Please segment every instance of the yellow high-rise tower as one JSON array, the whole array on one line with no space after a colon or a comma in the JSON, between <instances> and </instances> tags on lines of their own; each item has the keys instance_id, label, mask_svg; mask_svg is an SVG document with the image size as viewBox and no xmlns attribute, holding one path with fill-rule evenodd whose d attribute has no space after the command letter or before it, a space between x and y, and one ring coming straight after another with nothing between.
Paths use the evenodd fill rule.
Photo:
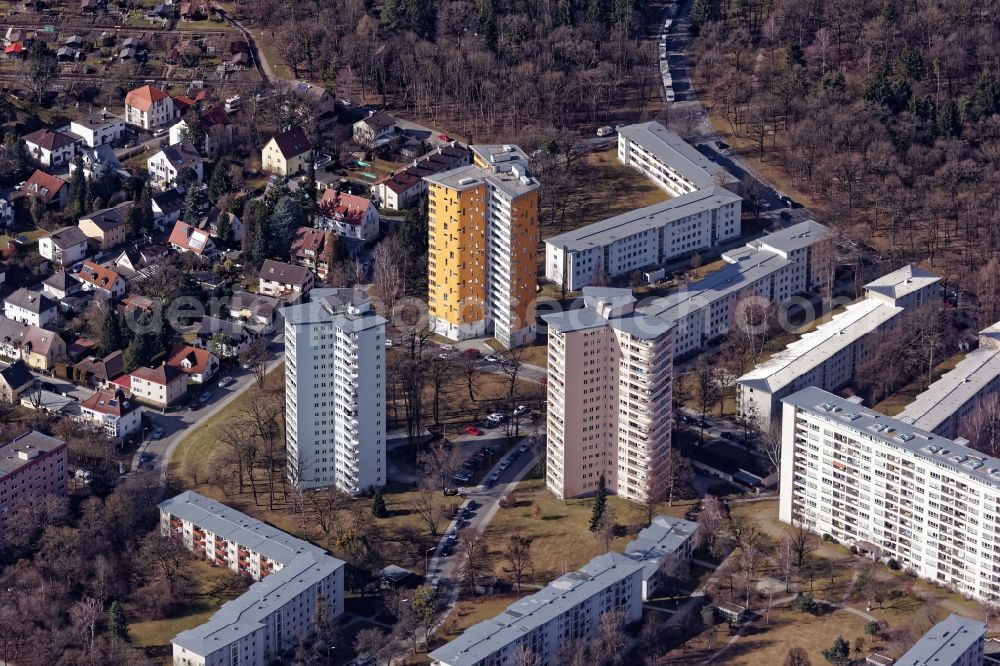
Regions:
<instances>
[{"instance_id":1,"label":"yellow high-rise tower","mask_svg":"<svg viewBox=\"0 0 1000 666\"><path fill-rule=\"evenodd\" d=\"M537 283L538 205L539 182L529 174L527 155L517 146L472 146L475 164L426 177L429 187L429 314L435 332L456 341L491 334L507 348L529 344L535 338L534 301Z\"/></svg>"}]
</instances>

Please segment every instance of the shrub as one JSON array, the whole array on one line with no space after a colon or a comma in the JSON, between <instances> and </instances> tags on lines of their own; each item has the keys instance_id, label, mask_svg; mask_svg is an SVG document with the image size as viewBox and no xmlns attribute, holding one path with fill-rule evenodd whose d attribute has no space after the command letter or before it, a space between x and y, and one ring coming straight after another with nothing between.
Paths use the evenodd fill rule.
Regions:
<instances>
[{"instance_id":1,"label":"shrub","mask_svg":"<svg viewBox=\"0 0 1000 666\"><path fill-rule=\"evenodd\" d=\"M896 571L900 570L901 567L897 560L890 558L887 562L887 566L892 570Z\"/></svg>"},{"instance_id":2,"label":"shrub","mask_svg":"<svg viewBox=\"0 0 1000 666\"><path fill-rule=\"evenodd\" d=\"M850 552L856 556L859 552L857 546L853 545L851 546L850 547Z\"/></svg>"},{"instance_id":3,"label":"shrub","mask_svg":"<svg viewBox=\"0 0 1000 666\"><path fill-rule=\"evenodd\" d=\"M878 634L881 630L881 626L880 622L872 620L866 623L864 627L864 631L867 635L872 636Z\"/></svg>"}]
</instances>

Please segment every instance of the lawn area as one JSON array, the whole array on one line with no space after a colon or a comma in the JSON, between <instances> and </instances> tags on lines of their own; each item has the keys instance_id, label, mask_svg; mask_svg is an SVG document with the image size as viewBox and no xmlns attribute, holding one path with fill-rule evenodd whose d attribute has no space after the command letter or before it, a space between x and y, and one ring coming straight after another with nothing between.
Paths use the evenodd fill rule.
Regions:
<instances>
[{"instance_id":1,"label":"lawn area","mask_svg":"<svg viewBox=\"0 0 1000 666\"><path fill-rule=\"evenodd\" d=\"M917 396L928 388L925 377L921 377L907 385L874 407L876 411L889 416L894 416L900 413L907 406L915 400ZM932 381L936 381L944 374L954 369L956 365L964 359L966 355L964 352L959 352L935 367L932 373Z\"/></svg>"},{"instance_id":2,"label":"lawn area","mask_svg":"<svg viewBox=\"0 0 1000 666\"><path fill-rule=\"evenodd\" d=\"M168 464L167 476L169 485L178 489L197 489L200 493L208 478L210 470L218 465L218 458L221 452L217 446L217 428L224 425L258 397L258 388L255 386L245 390L242 394L196 428L188 430L186 435L176 448ZM277 367L268 372L265 379L265 390L272 390L284 387L284 363L279 363Z\"/></svg>"},{"instance_id":3,"label":"lawn area","mask_svg":"<svg viewBox=\"0 0 1000 666\"><path fill-rule=\"evenodd\" d=\"M208 32L235 32L235 29L231 27L227 22L207 19L198 21L181 21L177 23L178 29L203 31Z\"/></svg>"},{"instance_id":4,"label":"lawn area","mask_svg":"<svg viewBox=\"0 0 1000 666\"><path fill-rule=\"evenodd\" d=\"M613 146L602 152L589 153L583 159L585 167L577 170L577 180L574 184L574 194L565 217L565 228L560 229L558 224L548 220L541 225L541 238L546 238L590 224L619 214L667 200L669 195L635 170L619 163L617 157L617 146ZM538 256L539 267L544 268L544 250Z\"/></svg>"},{"instance_id":5,"label":"lawn area","mask_svg":"<svg viewBox=\"0 0 1000 666\"><path fill-rule=\"evenodd\" d=\"M267 62L275 76L289 80L294 80L293 72L282 60L273 47L271 35L268 35L265 31L257 29L248 29L253 36L259 52L260 56Z\"/></svg>"},{"instance_id":6,"label":"lawn area","mask_svg":"<svg viewBox=\"0 0 1000 666\"><path fill-rule=\"evenodd\" d=\"M179 633L204 623L224 603L240 595L249 587L249 583L231 570L213 566L207 562L200 560L192 560L190 564L192 577L192 597L183 614L165 619L130 623L129 632L133 646L146 649L148 655L159 663L166 664L170 663L169 652L170 640ZM126 617L135 617L137 613L134 604L125 604Z\"/></svg>"},{"instance_id":7,"label":"lawn area","mask_svg":"<svg viewBox=\"0 0 1000 666\"><path fill-rule=\"evenodd\" d=\"M533 479L521 482L516 493L516 505L506 509L500 509L485 532L487 542L496 557L495 571L501 578L509 578L502 570L506 564L501 556L512 535L517 534L534 539L531 549L533 568L528 577L528 582L540 585L544 585L566 572L575 570L597 555L607 552L603 540L589 531L593 500L587 499L562 501L547 492L543 479ZM610 495L608 505L614 513L616 522L624 526L638 525L642 519L637 510L629 501ZM621 551L632 537L624 535L612 541L612 549ZM533 518L533 507L536 503L541 511L538 518Z\"/></svg>"},{"instance_id":8,"label":"lawn area","mask_svg":"<svg viewBox=\"0 0 1000 666\"><path fill-rule=\"evenodd\" d=\"M531 345L518 348L519 358L522 363L542 368L547 368L547 338L541 337L535 340ZM500 352L508 351L495 339L490 337L486 342L491 348Z\"/></svg>"}]
</instances>

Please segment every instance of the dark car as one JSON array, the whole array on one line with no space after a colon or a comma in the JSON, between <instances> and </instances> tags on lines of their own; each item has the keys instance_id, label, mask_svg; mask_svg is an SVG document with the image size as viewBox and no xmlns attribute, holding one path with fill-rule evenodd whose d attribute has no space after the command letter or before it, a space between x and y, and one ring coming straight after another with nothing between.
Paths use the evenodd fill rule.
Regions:
<instances>
[{"instance_id":1,"label":"dark car","mask_svg":"<svg viewBox=\"0 0 1000 666\"><path fill-rule=\"evenodd\" d=\"M731 147L726 143L722 141L717 141L716 144L717 147L722 150L727 150Z\"/></svg>"},{"instance_id":2,"label":"dark car","mask_svg":"<svg viewBox=\"0 0 1000 666\"><path fill-rule=\"evenodd\" d=\"M787 221L791 219L791 214L787 211L784 210L780 212L779 217L783 220Z\"/></svg>"},{"instance_id":3,"label":"dark car","mask_svg":"<svg viewBox=\"0 0 1000 666\"><path fill-rule=\"evenodd\" d=\"M736 437L734 433L729 431L723 431L719 434L723 439L730 440L734 440Z\"/></svg>"}]
</instances>

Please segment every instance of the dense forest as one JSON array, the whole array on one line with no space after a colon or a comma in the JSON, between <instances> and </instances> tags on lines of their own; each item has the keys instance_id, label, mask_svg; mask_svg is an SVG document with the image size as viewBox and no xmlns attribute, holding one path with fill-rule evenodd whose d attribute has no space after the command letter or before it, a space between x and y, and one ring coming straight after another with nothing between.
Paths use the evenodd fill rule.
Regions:
<instances>
[{"instance_id":1,"label":"dense forest","mask_svg":"<svg viewBox=\"0 0 1000 666\"><path fill-rule=\"evenodd\" d=\"M380 101L406 115L444 125L468 137L515 137L526 130L598 122L629 112L634 116L641 107L658 98L655 44L644 40L647 3L634 0L386 0L378 5L362 0L345 0L333 3L316 0L259 0L236 3L249 22L266 29L279 56L297 77L315 78L340 94Z\"/></svg>"},{"instance_id":2,"label":"dense forest","mask_svg":"<svg viewBox=\"0 0 1000 666\"><path fill-rule=\"evenodd\" d=\"M811 198L830 223L851 237L868 240L894 260L924 261L954 284L979 297L976 318L982 325L999 319L1000 243L998 228L1000 141L1000 52L997 3L962 0L903 0L886 2L814 0L742 0L728 4L713 0L694 0L691 9L695 85L724 127L751 143L753 156L775 165L800 193Z\"/></svg>"}]
</instances>

